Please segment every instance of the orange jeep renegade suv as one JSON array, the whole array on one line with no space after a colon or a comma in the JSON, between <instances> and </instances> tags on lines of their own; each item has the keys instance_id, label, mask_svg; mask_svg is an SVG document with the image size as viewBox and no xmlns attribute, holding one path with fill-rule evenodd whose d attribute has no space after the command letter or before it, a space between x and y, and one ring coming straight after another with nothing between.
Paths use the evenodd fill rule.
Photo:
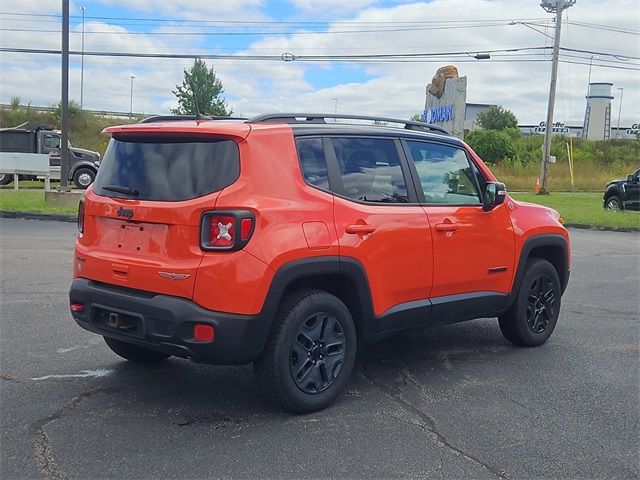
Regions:
<instances>
[{"instance_id":1,"label":"orange jeep renegade suv","mask_svg":"<svg viewBox=\"0 0 640 480\"><path fill-rule=\"evenodd\" d=\"M557 211L512 200L484 163L466 144L435 125L392 119L337 115L277 114L244 119L211 119L180 117L152 117L137 124L106 128L111 140L95 181L80 206L70 301L72 316L81 327L103 336L114 353L134 362L158 362L172 355L210 364L254 363L256 375L266 392L285 409L306 413L326 407L344 391L354 368L357 344L408 329L441 325L483 317L497 317L502 334L516 346L535 346L546 342L554 329L569 276L569 238ZM362 122L375 120L386 122L385 126Z\"/></svg>"}]
</instances>

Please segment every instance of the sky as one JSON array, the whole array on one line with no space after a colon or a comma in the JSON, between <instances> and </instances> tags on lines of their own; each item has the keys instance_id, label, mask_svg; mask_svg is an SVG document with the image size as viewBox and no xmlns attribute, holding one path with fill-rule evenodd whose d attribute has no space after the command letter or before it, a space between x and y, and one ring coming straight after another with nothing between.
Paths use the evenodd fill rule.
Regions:
<instances>
[{"instance_id":1,"label":"sky","mask_svg":"<svg viewBox=\"0 0 640 480\"><path fill-rule=\"evenodd\" d=\"M551 52L554 16L541 8L539 0L436 0L428 1L366 0L70 0L70 51L81 52L84 7L84 68L79 55L71 55L69 97L87 109L126 112L132 107L134 112L164 114L177 105L173 91L194 59L93 56L91 52L202 55L223 56L204 60L215 69L225 88L224 97L236 115L247 116L270 112L322 112L390 116L407 119L424 109L425 88L440 65L454 64L468 80L467 99L469 103L499 104L515 113L520 124L537 124L545 119L551 71ZM582 125L590 69L592 82L613 82L612 124L616 126L619 110L623 127L640 122L640 3L636 0L579 0L563 14L561 52L554 120L576 125ZM0 52L0 103L8 104L13 96L35 106L50 106L61 100L61 59L59 54ZM61 50L61 0L0 0L0 49ZM490 51L491 59L477 60L476 53Z\"/></svg>"}]
</instances>

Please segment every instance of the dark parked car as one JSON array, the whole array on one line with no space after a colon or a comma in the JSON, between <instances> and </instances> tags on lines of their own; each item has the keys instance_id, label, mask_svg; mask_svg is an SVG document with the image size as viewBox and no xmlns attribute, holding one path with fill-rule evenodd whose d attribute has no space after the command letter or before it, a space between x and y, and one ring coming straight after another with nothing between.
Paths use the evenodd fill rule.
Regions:
<instances>
[{"instance_id":1,"label":"dark parked car","mask_svg":"<svg viewBox=\"0 0 640 480\"><path fill-rule=\"evenodd\" d=\"M623 179L619 179L611 181L606 185L604 195L604 208L609 210L618 211L625 209L634 210L640 210L640 169Z\"/></svg>"}]
</instances>

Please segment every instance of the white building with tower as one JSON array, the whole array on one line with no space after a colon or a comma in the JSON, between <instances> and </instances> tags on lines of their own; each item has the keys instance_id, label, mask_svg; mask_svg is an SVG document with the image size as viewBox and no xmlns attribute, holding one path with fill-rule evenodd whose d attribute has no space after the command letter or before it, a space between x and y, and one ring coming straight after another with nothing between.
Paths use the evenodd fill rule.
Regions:
<instances>
[{"instance_id":1,"label":"white building with tower","mask_svg":"<svg viewBox=\"0 0 640 480\"><path fill-rule=\"evenodd\" d=\"M591 140L607 140L611 138L611 102L614 98L611 93L613 83L599 82L591 82L588 91L586 98L587 100L582 133L582 137Z\"/></svg>"}]
</instances>

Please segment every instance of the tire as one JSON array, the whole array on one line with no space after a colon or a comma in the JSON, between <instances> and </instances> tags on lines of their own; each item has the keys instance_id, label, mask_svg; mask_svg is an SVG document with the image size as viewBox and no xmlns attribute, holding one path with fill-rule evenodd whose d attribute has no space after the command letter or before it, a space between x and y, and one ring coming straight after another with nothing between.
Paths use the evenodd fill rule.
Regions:
<instances>
[{"instance_id":1,"label":"tire","mask_svg":"<svg viewBox=\"0 0 640 480\"><path fill-rule=\"evenodd\" d=\"M107 337L103 337L109 348L115 353L126 360L136 363L144 363L142 364L157 363L166 360L170 355L160 352L148 349L129 343Z\"/></svg>"},{"instance_id":2,"label":"tire","mask_svg":"<svg viewBox=\"0 0 640 480\"><path fill-rule=\"evenodd\" d=\"M619 211L623 210L623 205L621 199L617 195L613 195L609 197L608 197L606 201L605 202L605 209L608 210L615 211Z\"/></svg>"},{"instance_id":3,"label":"tire","mask_svg":"<svg viewBox=\"0 0 640 480\"><path fill-rule=\"evenodd\" d=\"M545 260L536 258L528 260L523 278L520 284L514 303L508 312L498 318L500 330L506 339L516 346L529 347L537 346L546 342L553 332L556 325L561 305L561 289L558 275L552 264Z\"/></svg>"},{"instance_id":4,"label":"tire","mask_svg":"<svg viewBox=\"0 0 640 480\"><path fill-rule=\"evenodd\" d=\"M351 314L343 302L333 295L320 290L301 290L286 297L281 305L266 347L260 358L254 362L254 369L258 382L269 397L284 409L296 413L307 413L321 410L334 402L347 386L355 365L357 343L356 332Z\"/></svg>"},{"instance_id":5,"label":"tire","mask_svg":"<svg viewBox=\"0 0 640 480\"><path fill-rule=\"evenodd\" d=\"M76 186L81 189L86 189L95 179L96 174L95 171L89 168L82 167L75 171L73 177L73 181Z\"/></svg>"},{"instance_id":6,"label":"tire","mask_svg":"<svg viewBox=\"0 0 640 480\"><path fill-rule=\"evenodd\" d=\"M0 174L0 185L6 185L10 184L13 180L13 175L11 174Z\"/></svg>"}]
</instances>

